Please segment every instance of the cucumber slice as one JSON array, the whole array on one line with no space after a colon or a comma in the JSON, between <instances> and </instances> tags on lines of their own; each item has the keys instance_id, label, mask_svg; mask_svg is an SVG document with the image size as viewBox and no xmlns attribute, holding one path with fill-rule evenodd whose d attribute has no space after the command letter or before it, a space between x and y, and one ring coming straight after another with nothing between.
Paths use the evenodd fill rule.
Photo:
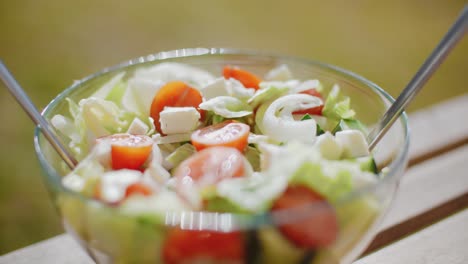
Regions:
<instances>
[{"instance_id":1,"label":"cucumber slice","mask_svg":"<svg viewBox=\"0 0 468 264\"><path fill-rule=\"evenodd\" d=\"M371 156L367 156L365 157L361 157L356 159L356 161L360 164L361 170L371 172L377 174L378 172L376 164L374 158Z\"/></svg>"}]
</instances>

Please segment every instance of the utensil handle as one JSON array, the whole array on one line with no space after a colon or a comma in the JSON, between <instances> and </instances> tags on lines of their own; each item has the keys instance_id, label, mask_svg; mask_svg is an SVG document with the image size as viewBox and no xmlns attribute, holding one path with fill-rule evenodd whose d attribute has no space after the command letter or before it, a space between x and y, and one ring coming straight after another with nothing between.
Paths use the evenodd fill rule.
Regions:
<instances>
[{"instance_id":1,"label":"utensil handle","mask_svg":"<svg viewBox=\"0 0 468 264\"><path fill-rule=\"evenodd\" d=\"M71 170L76 166L77 162L65 147L58 139L57 135L53 131L49 124L45 119L40 113L21 87L16 81L12 75L8 70L2 61L0 59L0 76L3 81L6 85L9 91L15 98L36 125L38 125L44 135L58 153L66 163Z\"/></svg>"},{"instance_id":2,"label":"utensil handle","mask_svg":"<svg viewBox=\"0 0 468 264\"><path fill-rule=\"evenodd\" d=\"M367 137L367 142L369 142L369 149L372 150L382 137L386 133L401 114L409 103L421 89L457 43L461 40L468 30L468 5L464 7L464 8L461 14L432 53L420 68L416 74L396 100L386 112L376 126Z\"/></svg>"}]
</instances>

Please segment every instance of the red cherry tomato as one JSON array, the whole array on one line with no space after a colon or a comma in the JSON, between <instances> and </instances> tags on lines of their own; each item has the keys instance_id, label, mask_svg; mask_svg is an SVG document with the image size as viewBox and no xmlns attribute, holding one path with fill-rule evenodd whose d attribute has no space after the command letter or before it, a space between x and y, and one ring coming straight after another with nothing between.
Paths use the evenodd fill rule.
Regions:
<instances>
[{"instance_id":1,"label":"red cherry tomato","mask_svg":"<svg viewBox=\"0 0 468 264\"><path fill-rule=\"evenodd\" d=\"M203 99L201 93L196 89L188 85L183 82L177 81L167 83L158 91L154 97L151 105L150 114L154 121L154 125L159 133L163 134L160 125L160 112L164 110L164 107L193 107L197 108L201 116L201 121L204 117L204 111L198 108L199 104L202 103Z\"/></svg>"},{"instance_id":2,"label":"red cherry tomato","mask_svg":"<svg viewBox=\"0 0 468 264\"><path fill-rule=\"evenodd\" d=\"M186 264L195 263L243 263L245 252L242 233L238 232L224 233L220 232L208 231L182 230L178 228L170 230L165 241L162 250L164 264L175 264L182 263Z\"/></svg>"},{"instance_id":3,"label":"red cherry tomato","mask_svg":"<svg viewBox=\"0 0 468 264\"><path fill-rule=\"evenodd\" d=\"M192 143L198 151L208 147L219 146L232 147L237 149L242 152L246 148L248 141L248 136L250 131L250 127L246 124L234 121L225 121L225 122L210 126L200 129L192 133L191 138Z\"/></svg>"},{"instance_id":4,"label":"red cherry tomato","mask_svg":"<svg viewBox=\"0 0 468 264\"><path fill-rule=\"evenodd\" d=\"M338 226L336 214L332 206L318 194L306 187L302 186L289 186L285 192L275 201L272 210L280 210L291 209L291 222L280 225L279 228L283 235L285 236L298 247L303 248L315 248L329 245L335 241L338 233ZM295 221L293 215L301 216L304 218Z\"/></svg>"},{"instance_id":5,"label":"red cherry tomato","mask_svg":"<svg viewBox=\"0 0 468 264\"><path fill-rule=\"evenodd\" d=\"M121 169L130 169L139 170L146 161L150 154L152 149L153 141L149 136L143 135L119 134L114 134L109 136L98 139L101 140L108 140L111 145L111 151L112 169L116 170Z\"/></svg>"},{"instance_id":6,"label":"red cherry tomato","mask_svg":"<svg viewBox=\"0 0 468 264\"><path fill-rule=\"evenodd\" d=\"M256 90L259 89L259 84L261 81L257 76L252 73L245 70L241 69L238 67L225 66L223 69L223 75L225 79L233 78L237 80L243 84L245 88L252 88Z\"/></svg>"},{"instance_id":7,"label":"red cherry tomato","mask_svg":"<svg viewBox=\"0 0 468 264\"><path fill-rule=\"evenodd\" d=\"M322 111L324 106L322 103L322 105L315 107L312 108L295 111L294 110L293 114L301 114L306 115L304 114L315 115L322 115ZM309 89L301 92L299 93L311 95L317 97L319 97L323 102L323 98L321 94L315 89Z\"/></svg>"},{"instance_id":8,"label":"red cherry tomato","mask_svg":"<svg viewBox=\"0 0 468 264\"><path fill-rule=\"evenodd\" d=\"M177 182L181 184L188 179L192 181L199 187L204 187L215 184L223 179L243 176L244 172L244 159L242 154L237 149L228 147L222 147L213 147L207 148L195 154L181 163L174 172L174 176L177 180Z\"/></svg>"}]
</instances>

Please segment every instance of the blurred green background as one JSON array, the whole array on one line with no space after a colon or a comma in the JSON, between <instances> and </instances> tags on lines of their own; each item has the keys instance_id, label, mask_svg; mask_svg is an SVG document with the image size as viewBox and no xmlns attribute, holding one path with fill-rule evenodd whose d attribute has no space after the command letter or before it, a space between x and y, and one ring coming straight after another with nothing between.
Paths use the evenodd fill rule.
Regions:
<instances>
[{"instance_id":1,"label":"blurred green background","mask_svg":"<svg viewBox=\"0 0 468 264\"><path fill-rule=\"evenodd\" d=\"M43 107L63 89L76 80L108 66L139 56L166 50L190 47L226 47L267 51L323 61L351 70L375 82L395 96L403 88L444 34L466 2L461 0L419 1L296 1L130 1L102 0L98 1L24 0L6 1L0 2L0 56L39 108ZM62 228L41 179L39 166L33 150L33 124L0 83L0 147L0 255L61 233ZM409 108L412 111L467 92L468 58L468 39L464 39L457 47Z\"/></svg>"}]
</instances>

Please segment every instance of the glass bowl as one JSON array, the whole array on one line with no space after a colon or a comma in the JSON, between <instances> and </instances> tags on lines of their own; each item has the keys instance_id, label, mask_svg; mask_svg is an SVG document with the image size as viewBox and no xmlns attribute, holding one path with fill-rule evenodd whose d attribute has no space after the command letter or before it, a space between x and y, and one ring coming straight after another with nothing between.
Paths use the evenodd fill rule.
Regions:
<instances>
[{"instance_id":1,"label":"glass bowl","mask_svg":"<svg viewBox=\"0 0 468 264\"><path fill-rule=\"evenodd\" d=\"M304 249L295 246L281 235L277 227L300 220L292 210L253 215L207 212L158 212L161 216L156 220L145 215L132 215L93 199L87 198L64 187L60 179L69 172L64 163L54 151L38 128L35 133L35 149L43 172L45 183L62 218L64 227L81 245L97 263L174 263L165 259L167 237L174 229L183 230L191 229L187 238L197 240L196 250L216 246L227 252L231 249L238 258L230 256L214 259L204 256L199 257L196 263L350 263L362 252L375 233L376 226L388 208L397 188L398 182L407 164L409 140L407 118L404 113L374 150L373 154L379 171L377 183L354 191L333 204L338 217L339 233L333 244L323 247ZM138 68L165 62L179 62L199 67L219 76L224 65L237 65L261 76L276 66L286 63L297 80L319 79L327 88L336 83L340 85L342 93L351 98L351 106L356 112L357 118L371 128L394 100L388 94L375 84L349 71L315 61L274 55L217 48L196 48L163 52L135 59L107 69L76 82L56 97L42 113L48 119L57 114L68 113L67 97L74 99L86 98L114 76L125 71L128 77ZM314 203L307 207L306 213L309 217L320 212L322 204ZM225 244L223 238L231 235L242 238L237 245ZM311 228L321 229L321 227L303 226L304 230ZM193 249L178 254L189 254Z\"/></svg>"}]
</instances>

